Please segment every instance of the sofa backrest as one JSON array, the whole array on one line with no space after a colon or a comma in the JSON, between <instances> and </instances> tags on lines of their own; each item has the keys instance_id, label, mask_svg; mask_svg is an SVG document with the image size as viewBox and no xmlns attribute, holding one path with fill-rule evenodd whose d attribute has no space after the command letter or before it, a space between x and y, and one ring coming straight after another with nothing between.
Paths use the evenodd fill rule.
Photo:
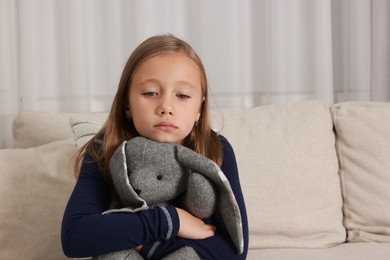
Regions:
<instances>
[{"instance_id":1,"label":"sofa backrest","mask_svg":"<svg viewBox=\"0 0 390 260\"><path fill-rule=\"evenodd\" d=\"M246 202L250 228L250 248L300 247L309 248L327 247L345 241L345 230L343 226L342 201L338 171L338 163L335 146L335 138L331 115L328 107L321 101L309 101L290 105L280 106L272 105L240 110L232 109L222 111L223 122L222 133L231 143L236 153L243 192Z\"/></svg>"},{"instance_id":2,"label":"sofa backrest","mask_svg":"<svg viewBox=\"0 0 390 260\"><path fill-rule=\"evenodd\" d=\"M269 248L292 247L321 248L348 241L367 241L390 242L390 159L390 103L352 102L337 104L329 107L320 101L307 101L291 105L277 106L266 106L244 109L222 109L213 111L213 128L228 138L235 151L249 219L250 239L249 248ZM65 163L79 146L100 128L106 117L107 113L89 114L59 114L31 111L22 113L14 122L14 149L0 150L0 157L0 205L0 244L13 246L20 255L28 251L37 259L44 256L40 240L50 238L55 244L47 244L56 251L54 255L61 255L59 236L62 213L75 181ZM36 240L27 235L19 235L15 245L8 238L14 234L25 234L28 226L35 235ZM11 193L9 187L30 191L29 196L16 191ZM36 202L34 213L30 214L27 206ZM46 233L41 235L39 225L46 225ZM16 203L23 200L23 206L14 208ZM9 251L1 249L0 258ZM39 202L45 198L54 198L44 203ZM6 257L18 258L17 254ZM20 168L16 163L20 157Z\"/></svg>"},{"instance_id":3,"label":"sofa backrest","mask_svg":"<svg viewBox=\"0 0 390 260\"><path fill-rule=\"evenodd\" d=\"M343 198L344 224L348 232L347 240L350 242L390 242L390 103L372 102L349 102L334 105L331 109L337 140L336 144L340 166L340 177L341 181Z\"/></svg>"}]
</instances>

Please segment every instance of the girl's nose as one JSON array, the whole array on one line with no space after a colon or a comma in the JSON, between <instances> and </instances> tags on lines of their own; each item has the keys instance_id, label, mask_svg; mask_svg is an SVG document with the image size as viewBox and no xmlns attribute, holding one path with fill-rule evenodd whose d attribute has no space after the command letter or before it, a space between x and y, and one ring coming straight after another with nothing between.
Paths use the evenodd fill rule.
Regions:
<instances>
[{"instance_id":1,"label":"girl's nose","mask_svg":"<svg viewBox=\"0 0 390 260\"><path fill-rule=\"evenodd\" d=\"M174 115L174 108L173 101L168 97L166 97L161 100L161 103L158 110L158 114L161 115L166 115L166 114L170 115Z\"/></svg>"}]
</instances>

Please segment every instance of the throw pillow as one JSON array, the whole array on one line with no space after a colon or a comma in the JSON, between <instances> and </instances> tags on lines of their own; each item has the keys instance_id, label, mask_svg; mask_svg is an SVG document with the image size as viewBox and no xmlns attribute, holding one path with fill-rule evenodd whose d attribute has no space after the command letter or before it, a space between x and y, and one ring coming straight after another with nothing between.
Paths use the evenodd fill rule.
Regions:
<instances>
[{"instance_id":1,"label":"throw pillow","mask_svg":"<svg viewBox=\"0 0 390 260\"><path fill-rule=\"evenodd\" d=\"M63 254L60 241L61 224L64 210L69 197L74 186L75 180L70 166L69 161L76 149L74 142L71 138L66 140L54 142L43 146L27 149L0 149L0 259L67 259Z\"/></svg>"},{"instance_id":2,"label":"throw pillow","mask_svg":"<svg viewBox=\"0 0 390 260\"><path fill-rule=\"evenodd\" d=\"M37 147L54 141L63 140L72 136L72 132L69 126L69 114L63 113L56 113L32 111L25 111L17 116L13 123L13 148L26 148Z\"/></svg>"},{"instance_id":3,"label":"throw pillow","mask_svg":"<svg viewBox=\"0 0 390 260\"><path fill-rule=\"evenodd\" d=\"M337 131L337 150L340 162L340 173L344 203L344 223L348 232L348 241L353 242L361 241L390 242L390 161L389 157L390 153L390 103L370 102L350 102L337 104L332 107L332 112L336 133Z\"/></svg>"},{"instance_id":4,"label":"throw pillow","mask_svg":"<svg viewBox=\"0 0 390 260\"><path fill-rule=\"evenodd\" d=\"M235 151L248 215L250 240L249 248L321 248L331 246L345 241L345 231L342 221L342 201L335 144L335 139L330 111L324 103L319 101L309 101L290 105L277 105L243 109L230 109L220 110L225 122L214 125L230 142ZM215 114L216 119L222 118Z\"/></svg>"},{"instance_id":5,"label":"throw pillow","mask_svg":"<svg viewBox=\"0 0 390 260\"><path fill-rule=\"evenodd\" d=\"M73 116L70 117L70 125L73 132L73 133L77 148L81 147L87 142L99 131L103 124L106 115L102 114L100 119L93 120L89 119L85 119L85 117Z\"/></svg>"}]
</instances>

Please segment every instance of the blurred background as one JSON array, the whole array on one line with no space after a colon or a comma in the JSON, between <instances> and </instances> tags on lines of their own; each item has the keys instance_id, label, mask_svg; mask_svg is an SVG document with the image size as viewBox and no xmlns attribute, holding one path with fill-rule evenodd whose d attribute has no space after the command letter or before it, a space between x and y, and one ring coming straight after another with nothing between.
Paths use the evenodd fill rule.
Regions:
<instances>
[{"instance_id":1,"label":"blurred background","mask_svg":"<svg viewBox=\"0 0 390 260\"><path fill-rule=\"evenodd\" d=\"M171 33L185 40L195 48L205 65L211 89L211 106L216 109L231 107L250 107L262 105L291 103L311 99L321 99L330 105L337 102L361 100L368 101L390 101L390 1L386 0L0 0L0 148L10 147L12 121L21 111L30 110L57 112L108 112L124 65L132 50L146 38L156 34Z\"/></svg>"}]
</instances>

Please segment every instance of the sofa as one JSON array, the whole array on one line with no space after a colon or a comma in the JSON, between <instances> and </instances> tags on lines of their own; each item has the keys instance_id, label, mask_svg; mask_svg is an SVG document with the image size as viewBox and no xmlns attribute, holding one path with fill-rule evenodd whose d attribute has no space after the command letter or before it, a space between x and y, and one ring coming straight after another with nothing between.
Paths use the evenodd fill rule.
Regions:
<instances>
[{"instance_id":1,"label":"sofa","mask_svg":"<svg viewBox=\"0 0 390 260\"><path fill-rule=\"evenodd\" d=\"M249 225L249 251L247 259L279 260L312 259L316 260L329 259L390 259L390 103L368 102L348 102L329 105L317 100L281 105L273 105L239 109L216 109L212 111L213 128L227 137L235 150L242 188L246 202ZM107 113L55 113L32 111L25 111L17 116L13 125L13 148L0 150L0 259L66 259L62 252L60 241L60 228L63 211L75 183L74 173L71 166L72 154L100 128L106 117Z\"/></svg>"}]
</instances>

